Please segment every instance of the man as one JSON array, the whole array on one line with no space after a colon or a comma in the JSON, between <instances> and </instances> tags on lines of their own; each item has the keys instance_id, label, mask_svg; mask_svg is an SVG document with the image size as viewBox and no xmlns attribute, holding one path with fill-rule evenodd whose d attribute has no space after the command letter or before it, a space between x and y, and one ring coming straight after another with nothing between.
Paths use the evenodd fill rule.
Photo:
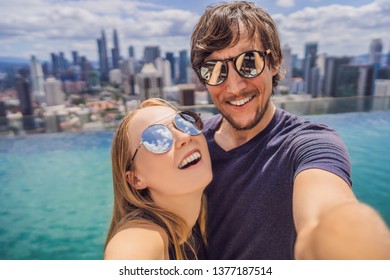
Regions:
<instances>
[{"instance_id":1,"label":"man","mask_svg":"<svg viewBox=\"0 0 390 280\"><path fill-rule=\"evenodd\" d=\"M267 12L249 2L225 3L208 8L195 27L191 43L191 62L201 81L205 84L214 104L221 113L206 122L204 133L207 138L212 159L214 179L206 190L208 201L208 250L206 258L216 259L390 259L390 233L382 218L372 208L357 201L351 189L349 157L345 146L335 131L323 125L312 124L275 107L271 99L275 87L282 76L282 56L278 32L275 24Z\"/></svg>"}]
</instances>

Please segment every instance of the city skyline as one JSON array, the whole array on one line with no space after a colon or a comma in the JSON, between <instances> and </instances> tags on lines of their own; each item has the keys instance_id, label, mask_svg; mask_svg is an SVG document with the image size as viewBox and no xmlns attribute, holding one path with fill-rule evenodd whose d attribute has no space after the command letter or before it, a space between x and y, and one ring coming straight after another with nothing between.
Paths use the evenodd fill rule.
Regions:
<instances>
[{"instance_id":1,"label":"city skyline","mask_svg":"<svg viewBox=\"0 0 390 280\"><path fill-rule=\"evenodd\" d=\"M99 61L96 40L103 29L107 32L108 49L113 48L112 37L114 29L117 29L122 57L128 57L127 48L134 45L136 58L142 58L144 47L148 45L160 45L163 57L166 52L178 53L184 49L189 50L190 35L193 27L206 6L218 2L212 1L199 1L193 2L154 0L147 0L142 2L121 0L111 1L40 0L36 1L19 0L11 1L0 0L0 57L15 57L29 59L33 54L39 61L50 61L50 53L64 52L69 60L73 50L78 51L81 56L85 56L91 61ZM294 53L302 58L306 42L318 42L318 52L335 56L368 54L370 42L375 39L381 39L383 43L383 53L390 51L390 34L388 30L390 26L390 0L327 1L317 0L296 1L292 0L281 0L277 1L254 1L269 11L277 23L280 32L282 45L288 44Z\"/></svg>"}]
</instances>

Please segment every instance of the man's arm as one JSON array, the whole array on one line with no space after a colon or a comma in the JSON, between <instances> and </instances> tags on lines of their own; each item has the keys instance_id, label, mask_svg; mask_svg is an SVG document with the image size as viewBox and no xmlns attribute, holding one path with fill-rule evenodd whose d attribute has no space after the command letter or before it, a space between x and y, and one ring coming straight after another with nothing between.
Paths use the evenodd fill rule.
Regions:
<instances>
[{"instance_id":1,"label":"man's arm","mask_svg":"<svg viewBox=\"0 0 390 280\"><path fill-rule=\"evenodd\" d=\"M390 232L386 224L377 212L369 206L359 202L346 182L335 174L319 169L307 169L298 174L294 183L293 206L294 221L297 231L297 240L295 246L295 259L390 259Z\"/></svg>"}]
</instances>

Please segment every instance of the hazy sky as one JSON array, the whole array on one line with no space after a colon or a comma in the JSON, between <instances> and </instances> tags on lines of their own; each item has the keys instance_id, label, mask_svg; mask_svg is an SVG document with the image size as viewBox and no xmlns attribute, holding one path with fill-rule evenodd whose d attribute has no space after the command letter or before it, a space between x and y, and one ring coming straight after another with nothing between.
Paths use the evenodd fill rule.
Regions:
<instances>
[{"instance_id":1,"label":"hazy sky","mask_svg":"<svg viewBox=\"0 0 390 280\"><path fill-rule=\"evenodd\" d=\"M145 0L141 1L123 0L0 0L0 57L14 57L29 58L33 54L41 61L49 61L51 52L63 52L70 61L72 50L78 50L80 55L86 55L89 60L97 60L97 40L103 28L106 33L108 49L112 49L112 36L114 27L118 32L122 56L128 57L128 45L134 45L137 58L141 58L145 45L159 45L164 56L167 51L177 52L183 49L189 49L190 35L194 25L206 7L221 1L192 0ZM254 2L266 9L277 22L283 45L287 44L292 48L292 52L302 57L305 42L312 41L318 42L318 52L337 56L367 53L372 39L381 38L384 46L383 52L388 52L390 48L390 0L360 0L344 1L322 0L263 0Z\"/></svg>"}]
</instances>

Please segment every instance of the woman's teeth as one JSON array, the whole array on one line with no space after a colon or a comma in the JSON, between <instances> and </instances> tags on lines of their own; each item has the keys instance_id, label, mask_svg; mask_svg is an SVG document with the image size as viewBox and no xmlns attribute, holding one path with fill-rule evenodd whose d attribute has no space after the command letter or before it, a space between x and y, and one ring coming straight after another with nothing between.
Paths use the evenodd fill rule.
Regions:
<instances>
[{"instance_id":1,"label":"woman's teeth","mask_svg":"<svg viewBox=\"0 0 390 280\"><path fill-rule=\"evenodd\" d=\"M191 165L196 163L200 160L201 156L202 155L198 152L195 152L183 160L179 166L179 169L183 169Z\"/></svg>"}]
</instances>

